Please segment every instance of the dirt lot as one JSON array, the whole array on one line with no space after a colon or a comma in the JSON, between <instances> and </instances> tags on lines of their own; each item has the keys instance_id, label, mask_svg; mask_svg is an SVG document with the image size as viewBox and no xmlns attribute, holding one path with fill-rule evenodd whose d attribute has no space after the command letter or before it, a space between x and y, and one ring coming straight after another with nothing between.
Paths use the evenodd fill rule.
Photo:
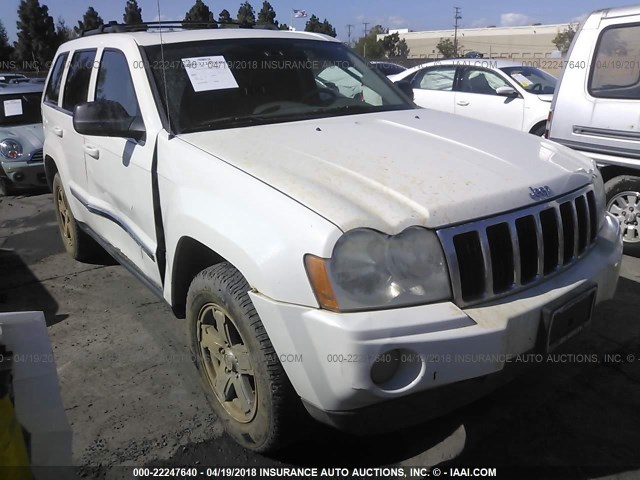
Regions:
<instances>
[{"instance_id":1,"label":"dirt lot","mask_svg":"<svg viewBox=\"0 0 640 480\"><path fill-rule=\"evenodd\" d=\"M58 235L50 194L0 198L0 311L44 310L56 358L66 412L74 434L73 452L75 465L224 465L233 466L294 465L298 466L351 465L363 466L386 465L496 466L513 465L526 469L538 466L571 468L559 475L566 478L636 477L631 471L640 468L640 416L637 409L640 396L640 260L625 257L616 299L599 307L591 329L567 346L567 352L594 354L619 353L633 361L591 363L576 361L540 365L485 399L438 420L396 434L367 438L349 437L315 425L304 442L271 458L245 452L224 436L219 423L208 407L186 349L183 322L173 317L169 309L121 267L105 259L103 263L79 264L64 254Z\"/></svg>"}]
</instances>

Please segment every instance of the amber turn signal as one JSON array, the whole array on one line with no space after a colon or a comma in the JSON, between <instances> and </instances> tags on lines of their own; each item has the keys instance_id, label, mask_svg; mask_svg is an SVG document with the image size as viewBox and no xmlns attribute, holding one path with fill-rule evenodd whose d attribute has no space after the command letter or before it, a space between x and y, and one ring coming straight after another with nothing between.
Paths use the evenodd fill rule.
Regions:
<instances>
[{"instance_id":1,"label":"amber turn signal","mask_svg":"<svg viewBox=\"0 0 640 480\"><path fill-rule=\"evenodd\" d=\"M306 254L304 259L305 263L305 267L313 290L321 307L329 310L338 311L339 307L329 277L326 264L327 260L310 254Z\"/></svg>"}]
</instances>

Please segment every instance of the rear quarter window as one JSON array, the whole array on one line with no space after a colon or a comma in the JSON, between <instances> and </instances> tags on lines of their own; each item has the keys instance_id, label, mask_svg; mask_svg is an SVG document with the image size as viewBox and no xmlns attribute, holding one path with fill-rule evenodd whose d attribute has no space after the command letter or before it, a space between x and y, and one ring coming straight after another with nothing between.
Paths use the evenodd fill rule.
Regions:
<instances>
[{"instance_id":1,"label":"rear quarter window","mask_svg":"<svg viewBox=\"0 0 640 480\"><path fill-rule=\"evenodd\" d=\"M592 63L588 87L589 92L593 97L602 98L635 99L640 99L640 24L609 27L602 32L598 41Z\"/></svg>"},{"instance_id":2,"label":"rear quarter window","mask_svg":"<svg viewBox=\"0 0 640 480\"><path fill-rule=\"evenodd\" d=\"M58 102L64 66L69 53L64 53L58 57L55 63L45 91L44 101L48 103L57 104Z\"/></svg>"}]
</instances>

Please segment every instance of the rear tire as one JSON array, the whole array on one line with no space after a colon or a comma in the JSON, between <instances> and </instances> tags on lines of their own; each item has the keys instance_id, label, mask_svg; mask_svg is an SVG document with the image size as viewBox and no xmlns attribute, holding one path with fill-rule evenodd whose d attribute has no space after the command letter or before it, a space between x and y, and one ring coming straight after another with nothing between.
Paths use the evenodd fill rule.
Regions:
<instances>
[{"instance_id":1,"label":"rear tire","mask_svg":"<svg viewBox=\"0 0 640 480\"><path fill-rule=\"evenodd\" d=\"M607 201L607 211L615 216L621 222L624 247L624 253L631 256L640 257L640 177L625 175L612 178L605 183L605 189Z\"/></svg>"},{"instance_id":2,"label":"rear tire","mask_svg":"<svg viewBox=\"0 0 640 480\"><path fill-rule=\"evenodd\" d=\"M304 417L303 407L287 377L261 321L248 295L249 285L237 269L225 262L209 267L198 274L192 282L187 295L187 317L188 341L193 358L200 373L208 399L226 431L236 442L247 449L259 452L269 452L284 447L294 439L294 433L302 428L300 422Z\"/></svg>"},{"instance_id":3,"label":"rear tire","mask_svg":"<svg viewBox=\"0 0 640 480\"><path fill-rule=\"evenodd\" d=\"M86 261L94 258L103 251L99 244L83 231L79 227L70 209L61 179L58 173L56 173L53 182L53 196L56 216L62 241L66 251L73 258L78 261Z\"/></svg>"}]
</instances>

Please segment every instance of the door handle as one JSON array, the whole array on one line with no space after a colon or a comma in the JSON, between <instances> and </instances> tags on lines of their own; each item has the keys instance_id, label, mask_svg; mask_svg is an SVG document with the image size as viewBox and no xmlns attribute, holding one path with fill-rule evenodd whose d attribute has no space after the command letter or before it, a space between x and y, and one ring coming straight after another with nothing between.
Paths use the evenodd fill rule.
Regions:
<instances>
[{"instance_id":1,"label":"door handle","mask_svg":"<svg viewBox=\"0 0 640 480\"><path fill-rule=\"evenodd\" d=\"M63 136L63 129L59 127L53 127L52 130L54 134L62 138Z\"/></svg>"},{"instance_id":2,"label":"door handle","mask_svg":"<svg viewBox=\"0 0 640 480\"><path fill-rule=\"evenodd\" d=\"M463 100L461 100L457 102L457 105L462 106L468 106L470 102Z\"/></svg>"},{"instance_id":3,"label":"door handle","mask_svg":"<svg viewBox=\"0 0 640 480\"><path fill-rule=\"evenodd\" d=\"M97 148L93 146L89 145L84 145L84 151L85 151L87 155L96 159L99 159L100 154L100 150Z\"/></svg>"}]
</instances>

